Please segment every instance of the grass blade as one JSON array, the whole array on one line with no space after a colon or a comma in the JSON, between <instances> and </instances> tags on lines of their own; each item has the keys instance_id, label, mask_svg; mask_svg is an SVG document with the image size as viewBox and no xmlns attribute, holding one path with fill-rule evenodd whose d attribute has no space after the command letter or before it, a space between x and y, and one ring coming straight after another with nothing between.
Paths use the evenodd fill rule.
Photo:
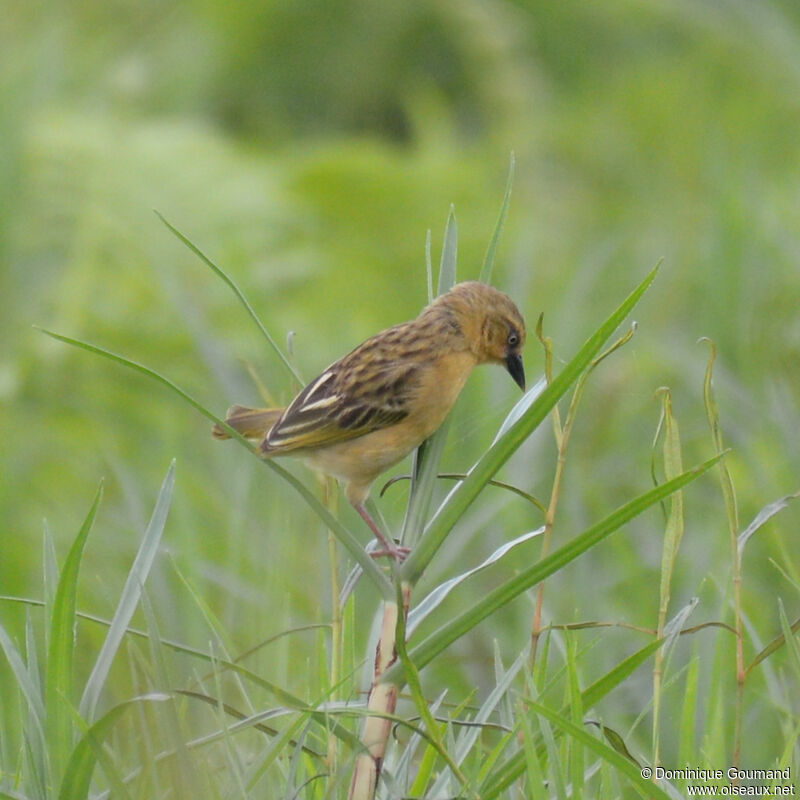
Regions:
<instances>
[{"instance_id":1,"label":"grass blade","mask_svg":"<svg viewBox=\"0 0 800 800\"><path fill-rule=\"evenodd\" d=\"M153 513L125 584L115 613L100 652L85 687L79 710L80 715L86 720L93 721L98 700L115 656L141 598L141 594L161 542L174 487L175 475L175 461L173 460L161 487Z\"/></svg>"},{"instance_id":2,"label":"grass blade","mask_svg":"<svg viewBox=\"0 0 800 800\"><path fill-rule=\"evenodd\" d=\"M163 224L188 248L196 255L224 281L235 294L259 329L262 334L292 376L303 386L304 382L287 357L267 330L239 287L227 273L207 256L190 240L162 216L158 211L154 211Z\"/></svg>"},{"instance_id":3,"label":"grass blade","mask_svg":"<svg viewBox=\"0 0 800 800\"><path fill-rule=\"evenodd\" d=\"M543 526L535 530L528 532L500 546L487 558L476 566L438 585L415 606L408 616L407 632L409 636L422 621L444 601L454 588L475 574L485 569L500 560L511 550L517 546L544 532Z\"/></svg>"},{"instance_id":4,"label":"grass blade","mask_svg":"<svg viewBox=\"0 0 800 800\"><path fill-rule=\"evenodd\" d=\"M391 599L395 596L392 585L371 557L364 551L363 546L354 534L329 512L307 487L292 474L271 460L260 459L259 461L278 474L294 488L346 548L385 597ZM94 354L102 356L148 377L171 390L212 422L219 424L238 442L252 453L255 453L255 447L237 432L176 384L155 371L135 361L92 344L34 326L40 331L54 339Z\"/></svg>"},{"instance_id":5,"label":"grass blade","mask_svg":"<svg viewBox=\"0 0 800 800\"><path fill-rule=\"evenodd\" d=\"M143 702L163 702L170 699L170 695L160 694L151 694L126 701L114 707L104 715L87 730L74 749L65 770L59 793L59 800L83 800L88 797L91 779L97 760L97 752L115 724L127 710Z\"/></svg>"},{"instance_id":6,"label":"grass blade","mask_svg":"<svg viewBox=\"0 0 800 800\"><path fill-rule=\"evenodd\" d=\"M625 680L654 654L663 643L659 640L655 640L622 661L605 675L583 690L581 697L585 710L590 709ZM524 772L526 765L526 756L524 751L517 751L490 774L479 789L483 800L493 800L510 787Z\"/></svg>"},{"instance_id":7,"label":"grass blade","mask_svg":"<svg viewBox=\"0 0 800 800\"><path fill-rule=\"evenodd\" d=\"M676 492L671 496L662 549L657 634L660 638L664 637L674 569L684 531L683 497L681 492ZM679 430L678 424L672 410L671 395L669 389L664 388L662 392L663 404L662 416L664 427L663 457L665 479L672 479L683 471ZM663 648L656 656L654 668L653 711L653 762L657 765L660 761L660 737L663 664L666 654Z\"/></svg>"},{"instance_id":8,"label":"grass blade","mask_svg":"<svg viewBox=\"0 0 800 800\"><path fill-rule=\"evenodd\" d=\"M800 491L786 496L785 496L763 507L756 515L752 522L739 534L737 542L739 554L740 558L747 543L750 537L770 519L775 515L788 506L789 502L800 497Z\"/></svg>"},{"instance_id":9,"label":"grass blade","mask_svg":"<svg viewBox=\"0 0 800 800\"><path fill-rule=\"evenodd\" d=\"M547 384L545 377L541 376L533 386L529 388L515 404L502 423L492 443L493 444L499 440L527 411L543 392Z\"/></svg>"},{"instance_id":10,"label":"grass blade","mask_svg":"<svg viewBox=\"0 0 800 800\"><path fill-rule=\"evenodd\" d=\"M458 231L454 206L451 205L446 225L440 267L437 296L447 292L456 282L457 249Z\"/></svg>"},{"instance_id":11,"label":"grass blade","mask_svg":"<svg viewBox=\"0 0 800 800\"><path fill-rule=\"evenodd\" d=\"M412 549L420 536L429 513L435 483L445 444L450 421L449 416L435 433L415 450L412 471L412 483L401 535L401 542ZM457 263L457 225L452 205L446 225L438 284L438 295L446 292L455 284ZM433 301L432 290L431 235L429 229L426 240L426 262L429 303Z\"/></svg>"},{"instance_id":12,"label":"grass blade","mask_svg":"<svg viewBox=\"0 0 800 800\"><path fill-rule=\"evenodd\" d=\"M543 717L589 749L595 752L599 757L613 766L626 777L643 796L652 800L672 800L670 796L653 782L642 777L640 769L626 757L565 717L549 708L534 701L529 701L530 708L537 714Z\"/></svg>"},{"instance_id":13,"label":"grass blade","mask_svg":"<svg viewBox=\"0 0 800 800\"><path fill-rule=\"evenodd\" d=\"M432 239L431 229L428 229L426 235L425 250L426 270L428 303L432 302L434 298L433 291L433 272L431 251Z\"/></svg>"},{"instance_id":14,"label":"grass blade","mask_svg":"<svg viewBox=\"0 0 800 800\"><path fill-rule=\"evenodd\" d=\"M785 635L782 633L776 637L758 653L747 667L745 674L748 675L753 669L779 649L784 646L786 639ZM794 634L800 631L800 618L797 618L789 628L790 632Z\"/></svg>"},{"instance_id":15,"label":"grass blade","mask_svg":"<svg viewBox=\"0 0 800 800\"><path fill-rule=\"evenodd\" d=\"M429 514L435 486L450 424L449 415L437 431L417 448L414 454L412 469L412 480L408 503L402 529L401 542L412 549L423 531L425 522Z\"/></svg>"},{"instance_id":16,"label":"grass blade","mask_svg":"<svg viewBox=\"0 0 800 800\"><path fill-rule=\"evenodd\" d=\"M658 269L657 265L641 283L582 346L578 353L546 388L531 406L484 454L469 472L465 480L453 489L441 505L428 525L420 541L400 569L402 579L414 585L453 527L484 487L542 421L572 384L589 365L607 340L630 312L653 281Z\"/></svg>"},{"instance_id":17,"label":"grass blade","mask_svg":"<svg viewBox=\"0 0 800 800\"><path fill-rule=\"evenodd\" d=\"M699 665L699 656L694 655L689 663L685 681L680 726L678 759L677 763L684 764L691 763L697 752L695 737L695 720L697 709Z\"/></svg>"},{"instance_id":18,"label":"grass blade","mask_svg":"<svg viewBox=\"0 0 800 800\"><path fill-rule=\"evenodd\" d=\"M531 587L553 574L597 544L655 503L694 480L718 462L723 456L719 455L630 501L547 557L499 586L461 614L440 628L411 650L410 657L420 670L452 643L471 630L481 621ZM401 666L396 664L384 673L384 680L392 682L402 682Z\"/></svg>"},{"instance_id":19,"label":"grass blade","mask_svg":"<svg viewBox=\"0 0 800 800\"><path fill-rule=\"evenodd\" d=\"M72 545L59 578L51 619L45 684L48 748L50 754L52 774L58 779L72 745L72 726L70 701L73 683L73 662L75 642L77 587L81 559L86 541L93 524L103 493L103 485L101 481L89 512L79 532Z\"/></svg>"},{"instance_id":20,"label":"grass blade","mask_svg":"<svg viewBox=\"0 0 800 800\"><path fill-rule=\"evenodd\" d=\"M479 281L490 284L497 248L505 223L510 203L512 189L515 169L515 155L513 150L510 155L509 168L505 192L500 212L496 224L494 232L486 252L479 277Z\"/></svg>"},{"instance_id":21,"label":"grass blade","mask_svg":"<svg viewBox=\"0 0 800 800\"><path fill-rule=\"evenodd\" d=\"M465 730L459 735L455 749L454 760L460 767L464 762L469 754L473 752L478 738L481 734L481 726L489 721L497 706L506 698L512 683L529 658L527 650L523 650L512 665L503 673L498 678L495 685L485 701L471 720L471 726ZM443 770L430 793L431 797L438 797L444 790L448 772Z\"/></svg>"},{"instance_id":22,"label":"grass blade","mask_svg":"<svg viewBox=\"0 0 800 800\"><path fill-rule=\"evenodd\" d=\"M40 692L26 666L21 654L2 624L0 624L0 648L4 651L19 689L25 700L35 722L37 735L44 738L45 708Z\"/></svg>"}]
</instances>

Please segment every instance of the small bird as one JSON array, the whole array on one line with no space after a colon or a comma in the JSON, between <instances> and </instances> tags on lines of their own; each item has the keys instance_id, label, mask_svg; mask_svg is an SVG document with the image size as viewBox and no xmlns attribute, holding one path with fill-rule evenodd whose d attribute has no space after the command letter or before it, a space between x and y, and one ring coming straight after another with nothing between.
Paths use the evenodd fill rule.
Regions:
<instances>
[{"instance_id":1,"label":"small bird","mask_svg":"<svg viewBox=\"0 0 800 800\"><path fill-rule=\"evenodd\" d=\"M304 388L286 409L247 408L236 404L227 410L226 423L246 438L260 441L259 452L263 458L285 455L300 456L314 469L337 478L343 483L345 494L384 548L373 555L390 555L400 559L405 553L386 537L364 506L375 478L403 458L438 429L454 404L474 366L484 363L502 364L523 391L526 385L521 353L526 335L524 319L510 297L485 283L470 281L458 284L428 305L416 319L389 328L370 338L330 366ZM217 424L212 433L218 439L230 438L227 432Z\"/></svg>"}]
</instances>

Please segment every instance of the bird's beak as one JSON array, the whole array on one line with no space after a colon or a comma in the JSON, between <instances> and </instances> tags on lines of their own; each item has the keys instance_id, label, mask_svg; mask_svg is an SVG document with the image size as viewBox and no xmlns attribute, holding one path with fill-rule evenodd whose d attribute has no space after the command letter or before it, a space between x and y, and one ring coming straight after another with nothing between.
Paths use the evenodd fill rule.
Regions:
<instances>
[{"instance_id":1,"label":"bird's beak","mask_svg":"<svg viewBox=\"0 0 800 800\"><path fill-rule=\"evenodd\" d=\"M524 392L525 389L525 376L524 367L521 355L516 353L511 353L506 356L505 362L507 369L511 376Z\"/></svg>"}]
</instances>

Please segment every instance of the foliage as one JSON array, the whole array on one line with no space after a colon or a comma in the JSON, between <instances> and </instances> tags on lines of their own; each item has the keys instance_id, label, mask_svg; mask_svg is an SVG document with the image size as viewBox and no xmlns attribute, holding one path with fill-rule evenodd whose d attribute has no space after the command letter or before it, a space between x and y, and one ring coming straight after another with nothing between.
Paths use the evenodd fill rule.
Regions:
<instances>
[{"instance_id":1,"label":"foliage","mask_svg":"<svg viewBox=\"0 0 800 800\"><path fill-rule=\"evenodd\" d=\"M198 778L222 796L259 796L264 786L299 787L310 797L346 793L347 760L359 722L330 710L358 693L377 590L363 580L337 620L332 599L346 566L331 571L322 518L286 483L237 448L212 442L202 417L145 377L41 336L32 324L97 344L166 376L217 417L229 402L290 397L298 384L216 276L151 215L154 207L237 281L298 374L308 377L379 328L414 315L426 300L424 242L452 202L458 213L458 276L477 277L484 270L510 150L516 153L513 194L491 275L534 322L541 309L556 377L649 265L664 257L657 283L638 304L634 339L592 371L568 428L572 393L552 408L561 416L533 431L475 498L421 571L412 606L477 565L488 564L456 584L413 632L408 654L538 563L545 534L502 546L548 522L535 502L552 511L547 559L646 490L648 466L661 487L673 472L677 436L682 464L698 464L730 447L719 467L686 487L662 521L652 509L547 578L542 598L525 591L442 652L433 652L419 679L442 730L431 737L404 697L390 774L415 797L451 781L439 744L483 796L507 796L524 780L532 796L627 796L633 790L614 760L584 736L644 765L653 758L655 734L664 765L728 767L739 740L746 767L798 766L796 630L800 612L796 547L800 362L796 118L800 20L793 2L682 2L383 4L276 3L231 7L190 1L168 11L160 4L11 4L1 27L0 290L0 510L4 523L0 581L0 609L0 790L9 796L52 797L65 771L82 778L96 758L91 790L155 798ZM483 458L515 401L514 388L489 369L473 376L440 442L440 472L460 475ZM407 483L394 483L377 503L392 531L408 530L444 503L455 478L432 482L407 517ZM177 477L159 550L141 555L158 486L174 457ZM671 389L671 463L653 439L661 385ZM85 510L101 475L104 495L88 531ZM339 741L337 780L327 779L330 739ZM358 519L345 507L338 522L364 542ZM661 678L654 682L656 631L664 635ZM531 336L525 366L535 377L540 354ZM289 465L287 472L316 498L309 475ZM716 347L712 385L703 335ZM566 459L553 491L566 429ZM43 731L45 714L56 714L57 728ZM533 630L538 634L534 656L524 650Z\"/></svg>"}]
</instances>

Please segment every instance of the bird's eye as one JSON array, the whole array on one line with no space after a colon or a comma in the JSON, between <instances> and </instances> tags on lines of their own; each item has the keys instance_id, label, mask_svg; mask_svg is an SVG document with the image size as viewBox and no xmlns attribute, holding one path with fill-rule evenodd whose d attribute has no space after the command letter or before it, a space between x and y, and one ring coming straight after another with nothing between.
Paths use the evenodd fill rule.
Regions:
<instances>
[{"instance_id":1,"label":"bird's eye","mask_svg":"<svg viewBox=\"0 0 800 800\"><path fill-rule=\"evenodd\" d=\"M520 340L519 335L515 332L511 332L507 339L507 344L512 347L518 345Z\"/></svg>"}]
</instances>

